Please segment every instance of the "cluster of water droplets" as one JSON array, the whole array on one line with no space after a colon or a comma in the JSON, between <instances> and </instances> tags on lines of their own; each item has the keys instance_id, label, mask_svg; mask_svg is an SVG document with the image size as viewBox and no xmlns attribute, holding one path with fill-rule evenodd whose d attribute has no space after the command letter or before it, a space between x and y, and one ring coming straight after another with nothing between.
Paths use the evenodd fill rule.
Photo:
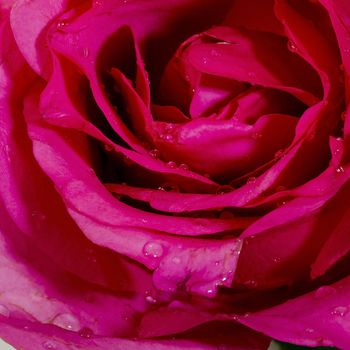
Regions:
<instances>
[{"instance_id":1,"label":"cluster of water droplets","mask_svg":"<svg viewBox=\"0 0 350 350\"><path fill-rule=\"evenodd\" d=\"M171 142L175 141L176 137L176 128L174 124L170 123L168 123L160 125L158 130L159 136L160 139L167 142Z\"/></svg>"},{"instance_id":2,"label":"cluster of water droplets","mask_svg":"<svg viewBox=\"0 0 350 350\"><path fill-rule=\"evenodd\" d=\"M143 254L147 257L152 257L150 258L158 259L162 257L164 252L164 250L162 244L158 242L154 241L150 241L146 243L143 248Z\"/></svg>"}]
</instances>

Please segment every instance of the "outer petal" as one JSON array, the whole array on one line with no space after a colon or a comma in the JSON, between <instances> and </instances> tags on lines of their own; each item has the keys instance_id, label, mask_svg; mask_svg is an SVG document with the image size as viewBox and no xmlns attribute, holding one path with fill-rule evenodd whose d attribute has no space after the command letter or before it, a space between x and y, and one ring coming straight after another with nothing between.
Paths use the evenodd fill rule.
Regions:
<instances>
[{"instance_id":1,"label":"outer petal","mask_svg":"<svg viewBox=\"0 0 350 350\"><path fill-rule=\"evenodd\" d=\"M51 67L51 60L49 51L46 44L45 30L52 20L65 10L68 4L69 0L38 0L34 1L18 0L13 7L11 13L11 25L17 43L23 55L34 71L46 78L49 76Z\"/></svg>"},{"instance_id":2,"label":"outer petal","mask_svg":"<svg viewBox=\"0 0 350 350\"><path fill-rule=\"evenodd\" d=\"M350 278L347 277L332 285L324 286L317 290L288 301L273 308L260 311L239 319L240 322L279 340L296 344L310 346L334 346L344 350L350 348L349 323Z\"/></svg>"},{"instance_id":3,"label":"outer petal","mask_svg":"<svg viewBox=\"0 0 350 350\"><path fill-rule=\"evenodd\" d=\"M267 338L257 333L254 333L245 329L238 329L235 333L235 337L232 337L232 329L227 327L222 330L222 326L216 328L214 332L209 330L213 327L198 329L197 331L170 339L145 340L137 339L131 340L114 337L96 337L90 334L82 332L78 334L62 330L56 327L30 322L25 323L14 319L7 319L6 321L2 318L0 322L0 336L18 349L35 350L46 350L50 349L69 350L76 350L80 349L93 350L109 349L118 350L196 350L217 350L219 345L222 349L233 350L266 350L269 342ZM230 334L223 334L223 330ZM218 346L218 339L221 340Z\"/></svg>"}]
</instances>

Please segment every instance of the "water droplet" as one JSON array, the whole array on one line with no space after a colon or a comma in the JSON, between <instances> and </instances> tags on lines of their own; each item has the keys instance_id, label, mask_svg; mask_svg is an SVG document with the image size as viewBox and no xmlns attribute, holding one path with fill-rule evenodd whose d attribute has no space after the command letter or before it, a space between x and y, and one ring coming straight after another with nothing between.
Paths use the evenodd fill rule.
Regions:
<instances>
[{"instance_id":1,"label":"water droplet","mask_svg":"<svg viewBox=\"0 0 350 350\"><path fill-rule=\"evenodd\" d=\"M57 326L67 330L76 331L78 331L80 328L80 324L78 320L74 315L66 313L61 313L63 314L59 314L53 319L52 323Z\"/></svg>"},{"instance_id":2,"label":"water droplet","mask_svg":"<svg viewBox=\"0 0 350 350\"><path fill-rule=\"evenodd\" d=\"M168 167L173 168L173 169L177 167L177 164L173 161L169 161L167 164Z\"/></svg>"},{"instance_id":3,"label":"water droplet","mask_svg":"<svg viewBox=\"0 0 350 350\"><path fill-rule=\"evenodd\" d=\"M54 343L50 340L43 342L42 344L44 348L49 349L56 349L56 344Z\"/></svg>"},{"instance_id":4,"label":"water droplet","mask_svg":"<svg viewBox=\"0 0 350 350\"><path fill-rule=\"evenodd\" d=\"M46 219L46 215L44 213L37 211L33 211L31 215L32 215L32 217L38 220L43 221Z\"/></svg>"},{"instance_id":5,"label":"water droplet","mask_svg":"<svg viewBox=\"0 0 350 350\"><path fill-rule=\"evenodd\" d=\"M336 169L336 172L339 173L344 173L345 170L344 169L342 166L338 166Z\"/></svg>"},{"instance_id":6,"label":"water droplet","mask_svg":"<svg viewBox=\"0 0 350 350\"><path fill-rule=\"evenodd\" d=\"M86 251L87 259L88 260L94 263L98 262L97 261L97 260L94 249L90 248L89 247Z\"/></svg>"},{"instance_id":7,"label":"water droplet","mask_svg":"<svg viewBox=\"0 0 350 350\"><path fill-rule=\"evenodd\" d=\"M287 202L284 200L278 200L276 203L277 207L279 207L284 206Z\"/></svg>"},{"instance_id":8,"label":"water droplet","mask_svg":"<svg viewBox=\"0 0 350 350\"><path fill-rule=\"evenodd\" d=\"M173 263L178 265L179 264L181 263L181 258L177 256L174 256L172 259L172 261Z\"/></svg>"},{"instance_id":9,"label":"water droplet","mask_svg":"<svg viewBox=\"0 0 350 350\"><path fill-rule=\"evenodd\" d=\"M348 307L346 306L337 306L339 307L335 307L332 311L331 314L333 315L342 317L346 315L348 311Z\"/></svg>"},{"instance_id":10,"label":"water droplet","mask_svg":"<svg viewBox=\"0 0 350 350\"><path fill-rule=\"evenodd\" d=\"M315 332L316 331L312 328L307 328L306 327L305 332L311 334Z\"/></svg>"},{"instance_id":11,"label":"water droplet","mask_svg":"<svg viewBox=\"0 0 350 350\"><path fill-rule=\"evenodd\" d=\"M261 139L263 135L261 133L255 132L252 134L252 138L255 140Z\"/></svg>"},{"instance_id":12,"label":"water droplet","mask_svg":"<svg viewBox=\"0 0 350 350\"><path fill-rule=\"evenodd\" d=\"M158 188L160 190L168 192L178 192L179 190L179 188L177 184L171 183L163 183L165 184L161 184Z\"/></svg>"},{"instance_id":13,"label":"water droplet","mask_svg":"<svg viewBox=\"0 0 350 350\"><path fill-rule=\"evenodd\" d=\"M149 151L149 155L153 158L158 159L160 156L160 151L157 149L153 149Z\"/></svg>"},{"instance_id":14,"label":"water droplet","mask_svg":"<svg viewBox=\"0 0 350 350\"><path fill-rule=\"evenodd\" d=\"M111 152L115 149L114 148L112 145L106 144L105 143L104 148L107 152Z\"/></svg>"},{"instance_id":15,"label":"water droplet","mask_svg":"<svg viewBox=\"0 0 350 350\"><path fill-rule=\"evenodd\" d=\"M151 296L152 295L147 295L145 299L149 304L156 304L157 302L158 301Z\"/></svg>"},{"instance_id":16,"label":"water droplet","mask_svg":"<svg viewBox=\"0 0 350 350\"><path fill-rule=\"evenodd\" d=\"M256 179L256 177L249 177L247 180L247 184L251 184L255 183Z\"/></svg>"},{"instance_id":17,"label":"water droplet","mask_svg":"<svg viewBox=\"0 0 350 350\"><path fill-rule=\"evenodd\" d=\"M220 52L219 52L215 49L211 49L210 51L210 55L214 57L219 57L221 55Z\"/></svg>"},{"instance_id":18,"label":"water droplet","mask_svg":"<svg viewBox=\"0 0 350 350\"><path fill-rule=\"evenodd\" d=\"M279 257L274 257L273 260L274 263L279 263L281 260L281 258Z\"/></svg>"},{"instance_id":19,"label":"water droplet","mask_svg":"<svg viewBox=\"0 0 350 350\"><path fill-rule=\"evenodd\" d=\"M153 241L150 241L145 244L143 248L143 252L145 256L150 256L154 258L160 258L163 254L163 248L161 244L157 242Z\"/></svg>"},{"instance_id":20,"label":"water droplet","mask_svg":"<svg viewBox=\"0 0 350 350\"><path fill-rule=\"evenodd\" d=\"M90 328L86 327L84 327L79 330L79 335L84 338L91 338L93 336L93 332Z\"/></svg>"},{"instance_id":21,"label":"water droplet","mask_svg":"<svg viewBox=\"0 0 350 350\"><path fill-rule=\"evenodd\" d=\"M57 25L57 29L60 30L64 29L64 26L65 28L68 24L69 23L65 20L62 20L58 22Z\"/></svg>"},{"instance_id":22,"label":"water droplet","mask_svg":"<svg viewBox=\"0 0 350 350\"><path fill-rule=\"evenodd\" d=\"M289 50L294 53L298 51L298 49L296 45L293 41L289 40L287 45Z\"/></svg>"},{"instance_id":23,"label":"water droplet","mask_svg":"<svg viewBox=\"0 0 350 350\"><path fill-rule=\"evenodd\" d=\"M255 288L257 285L257 281L255 280L248 280L244 282L244 286L245 285L251 288Z\"/></svg>"},{"instance_id":24,"label":"water droplet","mask_svg":"<svg viewBox=\"0 0 350 350\"><path fill-rule=\"evenodd\" d=\"M235 217L235 215L231 212L227 210L224 210L221 214L220 212L219 218L221 219L225 219L229 220L230 219L234 219Z\"/></svg>"},{"instance_id":25,"label":"water droplet","mask_svg":"<svg viewBox=\"0 0 350 350\"><path fill-rule=\"evenodd\" d=\"M88 57L90 52L88 48L86 47L82 48L81 48L79 52L81 56L85 57L86 58Z\"/></svg>"},{"instance_id":26,"label":"water droplet","mask_svg":"<svg viewBox=\"0 0 350 350\"><path fill-rule=\"evenodd\" d=\"M206 291L206 295L209 296L211 296L215 294L215 290L214 290L210 288Z\"/></svg>"},{"instance_id":27,"label":"water droplet","mask_svg":"<svg viewBox=\"0 0 350 350\"><path fill-rule=\"evenodd\" d=\"M342 112L341 115L341 119L344 121L346 118L346 112Z\"/></svg>"},{"instance_id":28,"label":"water droplet","mask_svg":"<svg viewBox=\"0 0 350 350\"><path fill-rule=\"evenodd\" d=\"M274 155L274 159L276 160L282 158L284 154L284 151L281 149L277 151Z\"/></svg>"},{"instance_id":29,"label":"water droplet","mask_svg":"<svg viewBox=\"0 0 350 350\"><path fill-rule=\"evenodd\" d=\"M182 162L179 166L179 169L185 170L189 170L189 166L187 164L183 163Z\"/></svg>"},{"instance_id":30,"label":"water droplet","mask_svg":"<svg viewBox=\"0 0 350 350\"><path fill-rule=\"evenodd\" d=\"M223 186L218 187L217 192L216 190L216 194L220 195L234 191L232 187L228 185L225 185Z\"/></svg>"},{"instance_id":31,"label":"water droplet","mask_svg":"<svg viewBox=\"0 0 350 350\"><path fill-rule=\"evenodd\" d=\"M93 5L94 7L98 7L102 5L102 0L94 0Z\"/></svg>"},{"instance_id":32,"label":"water droplet","mask_svg":"<svg viewBox=\"0 0 350 350\"><path fill-rule=\"evenodd\" d=\"M254 72L249 71L247 74L248 74L248 77L253 78L256 76Z\"/></svg>"},{"instance_id":33,"label":"water droplet","mask_svg":"<svg viewBox=\"0 0 350 350\"><path fill-rule=\"evenodd\" d=\"M10 313L9 309L4 305L0 304L0 315L4 316L5 317L9 317Z\"/></svg>"},{"instance_id":34,"label":"water droplet","mask_svg":"<svg viewBox=\"0 0 350 350\"><path fill-rule=\"evenodd\" d=\"M208 58L204 56L203 58L202 56L202 62L203 64L207 64L208 62Z\"/></svg>"},{"instance_id":35,"label":"water droplet","mask_svg":"<svg viewBox=\"0 0 350 350\"><path fill-rule=\"evenodd\" d=\"M336 289L330 286L323 286L319 288L315 291L315 296L317 299L321 299L335 294L336 293Z\"/></svg>"},{"instance_id":36,"label":"water droplet","mask_svg":"<svg viewBox=\"0 0 350 350\"><path fill-rule=\"evenodd\" d=\"M161 134L160 137L161 139L169 142L173 141L174 137L172 134L168 133L166 134Z\"/></svg>"},{"instance_id":37,"label":"water droplet","mask_svg":"<svg viewBox=\"0 0 350 350\"><path fill-rule=\"evenodd\" d=\"M163 140L170 142L174 140L175 125L171 123L167 123L169 124L162 125L160 128L159 133L159 137Z\"/></svg>"}]
</instances>

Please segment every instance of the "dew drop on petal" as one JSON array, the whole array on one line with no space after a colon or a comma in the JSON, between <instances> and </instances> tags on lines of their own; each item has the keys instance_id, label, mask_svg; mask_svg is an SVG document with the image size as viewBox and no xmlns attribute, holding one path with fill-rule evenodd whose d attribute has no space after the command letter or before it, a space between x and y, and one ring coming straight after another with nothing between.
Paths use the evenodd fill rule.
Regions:
<instances>
[{"instance_id":1,"label":"dew drop on petal","mask_svg":"<svg viewBox=\"0 0 350 350\"><path fill-rule=\"evenodd\" d=\"M332 315L343 317L344 316L348 313L348 309L349 310L347 306L338 306L334 308L331 312Z\"/></svg>"},{"instance_id":2,"label":"dew drop on petal","mask_svg":"<svg viewBox=\"0 0 350 350\"><path fill-rule=\"evenodd\" d=\"M183 163L182 162L179 166L179 169L185 170L189 170L189 166L187 164Z\"/></svg>"},{"instance_id":3,"label":"dew drop on petal","mask_svg":"<svg viewBox=\"0 0 350 350\"><path fill-rule=\"evenodd\" d=\"M147 303L152 304L156 304L157 302L158 301L151 296L152 295L148 295L145 297L145 301L146 299Z\"/></svg>"},{"instance_id":4,"label":"dew drop on petal","mask_svg":"<svg viewBox=\"0 0 350 350\"><path fill-rule=\"evenodd\" d=\"M94 0L93 2L93 6L96 7L98 7L102 5L102 0Z\"/></svg>"},{"instance_id":5,"label":"dew drop on petal","mask_svg":"<svg viewBox=\"0 0 350 350\"><path fill-rule=\"evenodd\" d=\"M295 43L291 40L289 40L287 45L289 50L294 53L298 51L298 49Z\"/></svg>"},{"instance_id":6,"label":"dew drop on petal","mask_svg":"<svg viewBox=\"0 0 350 350\"><path fill-rule=\"evenodd\" d=\"M253 280L247 280L244 284L249 287L254 288L257 286L257 281Z\"/></svg>"},{"instance_id":7,"label":"dew drop on petal","mask_svg":"<svg viewBox=\"0 0 350 350\"><path fill-rule=\"evenodd\" d=\"M278 150L274 155L275 160L279 159L280 158L284 155L284 151L281 149L282 150Z\"/></svg>"},{"instance_id":8,"label":"dew drop on petal","mask_svg":"<svg viewBox=\"0 0 350 350\"><path fill-rule=\"evenodd\" d=\"M220 52L219 52L215 49L211 49L210 51L210 55L214 57L219 57L220 56Z\"/></svg>"},{"instance_id":9,"label":"dew drop on petal","mask_svg":"<svg viewBox=\"0 0 350 350\"><path fill-rule=\"evenodd\" d=\"M67 313L61 313L63 314L59 314L53 319L52 323L57 326L65 329L68 330L74 331L78 331L80 328L80 324L78 320L74 315Z\"/></svg>"},{"instance_id":10,"label":"dew drop on petal","mask_svg":"<svg viewBox=\"0 0 350 350\"><path fill-rule=\"evenodd\" d=\"M107 152L110 152L114 150L113 146L108 144L106 144L105 143L104 148Z\"/></svg>"},{"instance_id":11,"label":"dew drop on petal","mask_svg":"<svg viewBox=\"0 0 350 350\"><path fill-rule=\"evenodd\" d=\"M256 177L249 177L247 180L247 184L251 184L255 183L256 179Z\"/></svg>"},{"instance_id":12,"label":"dew drop on petal","mask_svg":"<svg viewBox=\"0 0 350 350\"><path fill-rule=\"evenodd\" d=\"M165 140L166 141L173 141L174 137L172 134L168 133L166 134L162 134L160 135L161 139Z\"/></svg>"},{"instance_id":13,"label":"dew drop on petal","mask_svg":"<svg viewBox=\"0 0 350 350\"><path fill-rule=\"evenodd\" d=\"M165 184L161 184L158 188L158 190L161 190L167 192L179 192L179 188L177 184L173 183L163 183Z\"/></svg>"},{"instance_id":14,"label":"dew drop on petal","mask_svg":"<svg viewBox=\"0 0 350 350\"><path fill-rule=\"evenodd\" d=\"M78 332L81 337L86 338L91 338L93 336L93 332L90 328L86 327L84 327L80 329L79 332Z\"/></svg>"},{"instance_id":15,"label":"dew drop on petal","mask_svg":"<svg viewBox=\"0 0 350 350\"><path fill-rule=\"evenodd\" d=\"M214 290L210 288L206 291L206 295L209 296L213 296L215 294L215 290Z\"/></svg>"},{"instance_id":16,"label":"dew drop on petal","mask_svg":"<svg viewBox=\"0 0 350 350\"><path fill-rule=\"evenodd\" d=\"M62 20L58 22L57 25L57 29L60 30L61 30L68 25L68 22L64 20Z\"/></svg>"},{"instance_id":17,"label":"dew drop on petal","mask_svg":"<svg viewBox=\"0 0 350 350\"><path fill-rule=\"evenodd\" d=\"M82 56L86 58L89 56L90 52L88 48L86 47L82 48L80 50L81 57Z\"/></svg>"},{"instance_id":18,"label":"dew drop on petal","mask_svg":"<svg viewBox=\"0 0 350 350\"><path fill-rule=\"evenodd\" d=\"M231 212L227 210L224 210L221 214L220 212L219 218L222 219L234 219L235 217L235 215Z\"/></svg>"},{"instance_id":19,"label":"dew drop on petal","mask_svg":"<svg viewBox=\"0 0 350 350\"><path fill-rule=\"evenodd\" d=\"M220 195L234 191L233 190L233 188L231 186L227 185L223 186L218 187L217 192L216 190L216 194Z\"/></svg>"},{"instance_id":20,"label":"dew drop on petal","mask_svg":"<svg viewBox=\"0 0 350 350\"><path fill-rule=\"evenodd\" d=\"M344 168L342 166L338 166L336 169L336 172L339 173L343 173L344 172Z\"/></svg>"},{"instance_id":21,"label":"dew drop on petal","mask_svg":"<svg viewBox=\"0 0 350 350\"><path fill-rule=\"evenodd\" d=\"M170 168L174 168L172 169L177 168L177 164L173 161L169 161L167 164L167 166Z\"/></svg>"},{"instance_id":22,"label":"dew drop on petal","mask_svg":"<svg viewBox=\"0 0 350 350\"><path fill-rule=\"evenodd\" d=\"M153 149L149 151L149 155L153 158L158 159L160 156L160 151L157 149Z\"/></svg>"},{"instance_id":23,"label":"dew drop on petal","mask_svg":"<svg viewBox=\"0 0 350 350\"><path fill-rule=\"evenodd\" d=\"M177 265L179 265L181 262L181 258L177 256L175 256L172 258L172 262Z\"/></svg>"},{"instance_id":24,"label":"dew drop on petal","mask_svg":"<svg viewBox=\"0 0 350 350\"><path fill-rule=\"evenodd\" d=\"M148 242L144 245L143 250L144 255L148 257L149 256L154 258L158 258L162 256L163 254L163 248L161 244L157 242L151 241L149 242Z\"/></svg>"},{"instance_id":25,"label":"dew drop on petal","mask_svg":"<svg viewBox=\"0 0 350 350\"><path fill-rule=\"evenodd\" d=\"M56 349L56 345L53 341L49 340L42 343L42 344L45 349Z\"/></svg>"},{"instance_id":26,"label":"dew drop on petal","mask_svg":"<svg viewBox=\"0 0 350 350\"><path fill-rule=\"evenodd\" d=\"M255 132L252 134L252 138L255 140L261 139L263 135L261 133Z\"/></svg>"},{"instance_id":27,"label":"dew drop on petal","mask_svg":"<svg viewBox=\"0 0 350 350\"><path fill-rule=\"evenodd\" d=\"M305 331L306 333L311 334L315 332L316 331L312 328L306 328Z\"/></svg>"}]
</instances>

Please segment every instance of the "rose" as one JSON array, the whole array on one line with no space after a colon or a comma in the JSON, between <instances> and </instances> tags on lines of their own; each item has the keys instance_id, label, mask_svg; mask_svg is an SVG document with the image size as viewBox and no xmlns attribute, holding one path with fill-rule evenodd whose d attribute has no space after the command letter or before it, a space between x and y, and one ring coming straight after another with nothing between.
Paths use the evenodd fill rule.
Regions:
<instances>
[{"instance_id":1,"label":"rose","mask_svg":"<svg viewBox=\"0 0 350 350\"><path fill-rule=\"evenodd\" d=\"M173 1L31 1L1 2L1 188L1 252L0 335L9 343L24 349L76 348L93 349L135 348L266 349L270 338L309 346L328 345L349 349L348 306L350 287L346 265L349 254L348 224L349 134L347 111L348 91L350 6L342 0L303 1L299 0Z\"/></svg>"}]
</instances>

